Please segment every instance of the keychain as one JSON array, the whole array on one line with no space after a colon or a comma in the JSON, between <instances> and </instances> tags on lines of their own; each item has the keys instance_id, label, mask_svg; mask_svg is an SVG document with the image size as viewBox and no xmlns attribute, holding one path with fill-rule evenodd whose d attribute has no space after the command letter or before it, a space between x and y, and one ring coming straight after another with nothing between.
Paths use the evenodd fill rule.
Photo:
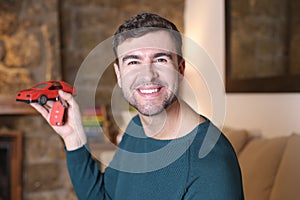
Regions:
<instances>
[{"instance_id":1,"label":"keychain","mask_svg":"<svg viewBox=\"0 0 300 200\"><path fill-rule=\"evenodd\" d=\"M75 87L63 81L59 80L50 80L52 81L41 82L27 89L19 91L16 96L16 101L27 103L35 103L35 102L41 105L42 106L44 106L47 102L49 100L55 101L52 107L52 109L50 115L50 124L54 126L63 126L66 120L68 104L58 95L58 91L61 90L68 93L72 94L72 96L76 96L76 91Z\"/></svg>"},{"instance_id":2,"label":"keychain","mask_svg":"<svg viewBox=\"0 0 300 200\"><path fill-rule=\"evenodd\" d=\"M54 126L60 126L64 125L66 118L68 105L65 100L63 100L59 95L57 98L57 101L55 101L52 107L50 115L50 124Z\"/></svg>"}]
</instances>

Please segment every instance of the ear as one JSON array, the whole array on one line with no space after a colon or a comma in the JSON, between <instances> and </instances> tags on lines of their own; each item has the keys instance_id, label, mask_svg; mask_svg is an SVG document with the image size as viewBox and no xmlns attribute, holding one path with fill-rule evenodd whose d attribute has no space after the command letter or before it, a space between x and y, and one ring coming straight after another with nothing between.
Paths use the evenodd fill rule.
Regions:
<instances>
[{"instance_id":1,"label":"ear","mask_svg":"<svg viewBox=\"0 0 300 200\"><path fill-rule=\"evenodd\" d=\"M185 68L185 61L186 60L182 59L179 65L178 70L182 78L184 76Z\"/></svg>"},{"instance_id":2,"label":"ear","mask_svg":"<svg viewBox=\"0 0 300 200\"><path fill-rule=\"evenodd\" d=\"M122 88L121 79L120 70L119 66L115 63L114 64L114 68L117 79L118 84L120 88Z\"/></svg>"}]
</instances>

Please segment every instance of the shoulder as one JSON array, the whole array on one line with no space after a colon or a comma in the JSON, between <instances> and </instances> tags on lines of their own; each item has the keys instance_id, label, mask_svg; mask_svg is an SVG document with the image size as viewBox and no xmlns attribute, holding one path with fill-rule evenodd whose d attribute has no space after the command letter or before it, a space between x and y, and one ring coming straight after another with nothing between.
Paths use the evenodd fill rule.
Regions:
<instances>
[{"instance_id":1,"label":"shoulder","mask_svg":"<svg viewBox=\"0 0 300 200\"><path fill-rule=\"evenodd\" d=\"M240 170L238 160L234 150L232 146L228 140L220 130L212 123L209 121L203 125L199 125L198 129L197 134L191 146L190 153L191 163L191 167L195 168L197 173L198 175L211 174L211 176L216 176L223 177L223 180L231 180L229 176L233 175L239 177L240 175ZM200 174L203 172L205 174Z\"/></svg>"},{"instance_id":2,"label":"shoulder","mask_svg":"<svg viewBox=\"0 0 300 200\"><path fill-rule=\"evenodd\" d=\"M235 156L235 152L231 144L218 127L215 126L211 121L207 119L205 122L199 125L197 130L197 134L193 143L195 149L199 151L198 155L199 159L201 159L207 157L222 157L227 155L231 155Z\"/></svg>"},{"instance_id":3,"label":"shoulder","mask_svg":"<svg viewBox=\"0 0 300 200\"><path fill-rule=\"evenodd\" d=\"M237 197L241 197L243 196L241 172L235 152L231 144L219 129L210 122L209 122L206 127L199 128L190 150L190 161L189 186L190 194L205 194L208 199L224 199L224 195L229 197L225 199L242 199Z\"/></svg>"}]
</instances>

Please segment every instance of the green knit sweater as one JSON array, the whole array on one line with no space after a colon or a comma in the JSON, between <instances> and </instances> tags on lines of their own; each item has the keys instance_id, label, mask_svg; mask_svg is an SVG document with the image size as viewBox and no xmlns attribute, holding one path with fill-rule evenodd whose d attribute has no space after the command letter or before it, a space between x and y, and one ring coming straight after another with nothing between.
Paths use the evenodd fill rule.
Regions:
<instances>
[{"instance_id":1,"label":"green knit sweater","mask_svg":"<svg viewBox=\"0 0 300 200\"><path fill-rule=\"evenodd\" d=\"M135 117L130 123L115 155L113 160L103 174L99 171L97 163L92 158L88 150L84 147L74 151L66 151L68 169L76 193L79 200L102 200L106 199L119 200L232 200L244 200L243 193L241 173L235 153L231 145L222 133L208 120L198 126L186 136L173 140L157 140L146 136L141 125L139 117Z\"/></svg>"}]
</instances>

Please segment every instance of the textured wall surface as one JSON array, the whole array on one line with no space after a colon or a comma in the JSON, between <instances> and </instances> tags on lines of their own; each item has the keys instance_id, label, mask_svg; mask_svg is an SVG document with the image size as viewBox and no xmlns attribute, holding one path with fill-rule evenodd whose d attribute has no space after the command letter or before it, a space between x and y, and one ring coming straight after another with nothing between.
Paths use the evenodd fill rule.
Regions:
<instances>
[{"instance_id":1,"label":"textured wall surface","mask_svg":"<svg viewBox=\"0 0 300 200\"><path fill-rule=\"evenodd\" d=\"M0 5L0 98L4 97L14 101L14 97L17 91L28 87L37 82L52 79L63 79L70 83L74 82L78 69L85 58L95 46L112 35L119 24L132 15L145 11L151 11L162 15L175 22L182 31L183 29L183 20L184 0L162 0L158 1L142 0L55 0L48 1L44 0L26 0L22 1L12 0L1 0ZM71 185L66 168L63 143L41 116L33 114L8 114L0 115L0 129L11 129L23 131L24 137L23 184L23 194L24 200L68 200L77 199ZM99 84L97 95L99 104L110 104L111 91L115 84L115 77L112 68L108 68ZM88 88L91 83L87 81L83 84Z\"/></svg>"},{"instance_id":2,"label":"textured wall surface","mask_svg":"<svg viewBox=\"0 0 300 200\"><path fill-rule=\"evenodd\" d=\"M5 1L0 1L0 96L15 95L18 90L25 88L36 82L43 81L49 79L61 79L60 60L60 46L58 20L58 4L56 0L50 1Z\"/></svg>"},{"instance_id":3,"label":"textured wall surface","mask_svg":"<svg viewBox=\"0 0 300 200\"><path fill-rule=\"evenodd\" d=\"M232 65L231 74L234 78L243 79L258 77L262 78L288 74L295 75L300 75L300 69L299 49L300 36L299 26L300 16L298 10L300 7L300 2L296 0L280 1L282 0L274 0L271 4L269 0L255 1L250 0L243 2L236 0L231 0L231 24L232 28L231 37L232 41L231 46L231 58Z\"/></svg>"},{"instance_id":4,"label":"textured wall surface","mask_svg":"<svg viewBox=\"0 0 300 200\"><path fill-rule=\"evenodd\" d=\"M161 15L174 22L182 32L183 30L183 22L184 0L159 0L154 2L149 0L116 0L112 1L106 0L78 0L74 1L70 0L61 1L61 13L62 25L61 29L62 35L62 52L63 74L65 79L70 82L74 82L79 68L83 61L92 50L99 44L113 35L119 25L133 15L143 12L153 12ZM111 92L116 83L116 81L112 65L106 69L99 83L96 100L100 104L110 104L110 100ZM90 85L88 78L81 84L86 84L86 90L88 90ZM101 59L101 54L95 58L97 59ZM98 66L102 68L107 66Z\"/></svg>"}]
</instances>

